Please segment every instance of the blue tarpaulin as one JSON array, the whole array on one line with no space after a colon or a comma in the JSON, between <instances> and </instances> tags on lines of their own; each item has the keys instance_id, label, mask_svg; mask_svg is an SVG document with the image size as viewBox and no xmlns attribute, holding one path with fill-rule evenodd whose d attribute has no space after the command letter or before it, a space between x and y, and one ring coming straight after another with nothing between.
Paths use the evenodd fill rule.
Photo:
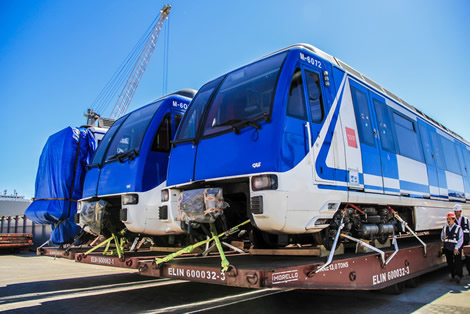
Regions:
<instances>
[{"instance_id":1,"label":"blue tarpaulin","mask_svg":"<svg viewBox=\"0 0 470 314\"><path fill-rule=\"evenodd\" d=\"M35 198L24 214L36 224L52 224L51 243L60 244L72 243L74 238L80 231L80 227L74 223L74 216L77 211L77 200L81 198L86 169L86 165L90 162L96 147L95 141L91 132L84 128L76 128L68 127L49 137L40 158L35 187Z\"/></svg>"}]
</instances>

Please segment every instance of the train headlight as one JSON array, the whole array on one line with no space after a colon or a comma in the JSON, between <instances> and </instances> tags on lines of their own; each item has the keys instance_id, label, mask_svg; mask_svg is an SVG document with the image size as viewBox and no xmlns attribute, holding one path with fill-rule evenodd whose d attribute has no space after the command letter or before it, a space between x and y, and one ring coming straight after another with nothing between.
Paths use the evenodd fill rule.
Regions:
<instances>
[{"instance_id":1,"label":"train headlight","mask_svg":"<svg viewBox=\"0 0 470 314\"><path fill-rule=\"evenodd\" d=\"M161 201L164 202L168 201L169 199L169 190L162 190L161 193Z\"/></svg>"},{"instance_id":2,"label":"train headlight","mask_svg":"<svg viewBox=\"0 0 470 314\"><path fill-rule=\"evenodd\" d=\"M77 203L77 211L80 211L81 209L82 203L83 202L79 201Z\"/></svg>"},{"instance_id":3,"label":"train headlight","mask_svg":"<svg viewBox=\"0 0 470 314\"><path fill-rule=\"evenodd\" d=\"M136 204L138 203L138 195L136 194L126 194L122 195L122 201L123 205Z\"/></svg>"},{"instance_id":4,"label":"train headlight","mask_svg":"<svg viewBox=\"0 0 470 314\"><path fill-rule=\"evenodd\" d=\"M278 187L278 179L276 175L265 175L253 176L251 179L252 190L254 191L267 190L276 190Z\"/></svg>"}]
</instances>

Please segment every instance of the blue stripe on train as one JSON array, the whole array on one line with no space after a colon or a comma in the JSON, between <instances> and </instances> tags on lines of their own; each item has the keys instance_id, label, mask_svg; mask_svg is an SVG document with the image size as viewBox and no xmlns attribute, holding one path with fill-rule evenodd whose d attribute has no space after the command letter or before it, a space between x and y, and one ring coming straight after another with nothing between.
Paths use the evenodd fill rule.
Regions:
<instances>
[{"instance_id":1,"label":"blue stripe on train","mask_svg":"<svg viewBox=\"0 0 470 314\"><path fill-rule=\"evenodd\" d=\"M370 185L364 185L364 187L365 189L374 190L382 191L383 190L382 187Z\"/></svg>"},{"instance_id":2,"label":"blue stripe on train","mask_svg":"<svg viewBox=\"0 0 470 314\"><path fill-rule=\"evenodd\" d=\"M336 190L347 191L348 189L348 187L346 186L328 185L320 184L318 186L319 189L325 189Z\"/></svg>"},{"instance_id":3,"label":"blue stripe on train","mask_svg":"<svg viewBox=\"0 0 470 314\"><path fill-rule=\"evenodd\" d=\"M400 190L398 189L386 187L384 187L384 189L387 193L388 192L400 193Z\"/></svg>"},{"instance_id":4,"label":"blue stripe on train","mask_svg":"<svg viewBox=\"0 0 470 314\"><path fill-rule=\"evenodd\" d=\"M417 183L401 180L400 181L400 189L403 190L415 192L419 192L428 194L430 193L429 188L427 185Z\"/></svg>"}]
</instances>

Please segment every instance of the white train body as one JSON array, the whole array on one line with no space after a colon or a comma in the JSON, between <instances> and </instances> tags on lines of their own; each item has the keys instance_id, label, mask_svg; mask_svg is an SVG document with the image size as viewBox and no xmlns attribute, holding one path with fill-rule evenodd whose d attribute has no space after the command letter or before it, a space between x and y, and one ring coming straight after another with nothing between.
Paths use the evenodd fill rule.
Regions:
<instances>
[{"instance_id":1,"label":"white train body","mask_svg":"<svg viewBox=\"0 0 470 314\"><path fill-rule=\"evenodd\" d=\"M339 60L310 45L301 44L287 48L227 74L203 86L192 101L177 133L171 153L168 172L169 199L162 202L174 216L178 216L177 199L179 192L204 187L223 187L224 197L232 206L227 211L227 219L233 224L249 217L257 228L268 233L287 234L304 234L317 232L328 227L336 213L350 204L358 207L361 213L370 208L372 215L379 215L373 210L396 209L416 231L439 229L445 224L445 215L458 203L463 205L464 215L470 214L470 148L468 142Z\"/></svg>"}]
</instances>

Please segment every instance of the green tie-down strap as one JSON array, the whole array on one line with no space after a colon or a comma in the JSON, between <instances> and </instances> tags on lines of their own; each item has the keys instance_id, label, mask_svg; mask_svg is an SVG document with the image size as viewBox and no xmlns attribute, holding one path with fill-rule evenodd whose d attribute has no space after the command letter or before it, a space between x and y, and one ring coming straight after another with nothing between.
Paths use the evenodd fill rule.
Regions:
<instances>
[{"instance_id":1,"label":"green tie-down strap","mask_svg":"<svg viewBox=\"0 0 470 314\"><path fill-rule=\"evenodd\" d=\"M124 237L120 238L120 242L118 237L113 233L112 236L86 252L83 254L86 256L94 251L99 248L106 245L105 249L102 254L105 255L115 255L114 251L112 250L108 252L111 243L114 239L115 245L116 253L120 259L124 254L124 247L126 240ZM127 230L128 229L124 229L120 231L120 235L124 235Z\"/></svg>"},{"instance_id":2,"label":"green tie-down strap","mask_svg":"<svg viewBox=\"0 0 470 314\"><path fill-rule=\"evenodd\" d=\"M221 264L222 268L222 273L228 270L229 263L225 256L220 242L220 238L226 235L234 234L240 231L240 227L249 223L251 221L248 219L242 223L218 235L216 233L216 229L213 223L210 224L210 228L212 236L211 238L202 241L192 245L190 245L174 253L170 254L163 258L156 258L156 266L163 263L168 262L181 255L184 254L193 252L193 250L211 241L215 241L222 260Z\"/></svg>"},{"instance_id":3,"label":"green tie-down strap","mask_svg":"<svg viewBox=\"0 0 470 314\"><path fill-rule=\"evenodd\" d=\"M221 264L222 272L224 272L228 270L229 263L224 253L222 246L220 242L219 236L217 236L217 231L215 226L214 223L210 223L210 231L212 235L212 238L215 240L216 246L219 252L221 260Z\"/></svg>"}]
</instances>

